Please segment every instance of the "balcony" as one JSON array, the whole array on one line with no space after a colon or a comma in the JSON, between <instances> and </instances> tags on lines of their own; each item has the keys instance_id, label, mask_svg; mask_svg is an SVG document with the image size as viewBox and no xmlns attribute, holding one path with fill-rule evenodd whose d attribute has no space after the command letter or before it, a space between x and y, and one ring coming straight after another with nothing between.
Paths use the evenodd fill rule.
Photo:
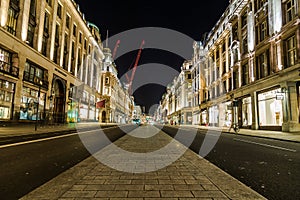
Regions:
<instances>
[{"instance_id":1,"label":"balcony","mask_svg":"<svg viewBox=\"0 0 300 200\"><path fill-rule=\"evenodd\" d=\"M19 68L12 66L10 66L12 65L3 61L0 61L0 72L4 73L5 74L10 75L14 77L18 78L19 74Z\"/></svg>"}]
</instances>

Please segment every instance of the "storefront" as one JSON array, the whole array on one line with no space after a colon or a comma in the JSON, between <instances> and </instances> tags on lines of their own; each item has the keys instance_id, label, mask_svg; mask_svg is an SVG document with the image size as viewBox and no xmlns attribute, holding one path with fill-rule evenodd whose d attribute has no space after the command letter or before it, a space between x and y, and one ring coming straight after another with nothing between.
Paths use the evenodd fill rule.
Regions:
<instances>
[{"instance_id":1,"label":"storefront","mask_svg":"<svg viewBox=\"0 0 300 200\"><path fill-rule=\"evenodd\" d=\"M208 113L207 115L207 110L203 110L201 113L201 125L207 125L208 123L208 115L207 117Z\"/></svg>"},{"instance_id":2,"label":"storefront","mask_svg":"<svg viewBox=\"0 0 300 200\"><path fill-rule=\"evenodd\" d=\"M209 125L212 126L218 126L219 117L219 113L218 106L214 105L216 106L213 106L208 109L209 115Z\"/></svg>"},{"instance_id":3,"label":"storefront","mask_svg":"<svg viewBox=\"0 0 300 200\"><path fill-rule=\"evenodd\" d=\"M281 130L281 128L283 120L283 98L280 98L283 96L279 87L278 89L276 89L258 94L259 124L260 129L262 129Z\"/></svg>"},{"instance_id":4,"label":"storefront","mask_svg":"<svg viewBox=\"0 0 300 200\"><path fill-rule=\"evenodd\" d=\"M89 110L89 120L95 120L96 118L96 107L94 105L90 105Z\"/></svg>"},{"instance_id":5,"label":"storefront","mask_svg":"<svg viewBox=\"0 0 300 200\"><path fill-rule=\"evenodd\" d=\"M24 86L23 88L21 101L20 112L20 120L44 120L45 114L45 107L46 93L40 91L40 97L38 101L39 90L38 92L38 90L27 87Z\"/></svg>"},{"instance_id":6,"label":"storefront","mask_svg":"<svg viewBox=\"0 0 300 200\"><path fill-rule=\"evenodd\" d=\"M11 82L4 80L0 79L0 120L2 119L7 120L11 118L12 110L12 105L14 94L15 84Z\"/></svg>"},{"instance_id":7,"label":"storefront","mask_svg":"<svg viewBox=\"0 0 300 200\"><path fill-rule=\"evenodd\" d=\"M251 97L246 97L241 100L242 102L242 126L245 127L250 128L252 124L252 110Z\"/></svg>"},{"instance_id":8,"label":"storefront","mask_svg":"<svg viewBox=\"0 0 300 200\"><path fill-rule=\"evenodd\" d=\"M198 110L194 111L193 112L193 121L192 119L193 124L197 125L201 123L200 120L200 111Z\"/></svg>"},{"instance_id":9,"label":"storefront","mask_svg":"<svg viewBox=\"0 0 300 200\"><path fill-rule=\"evenodd\" d=\"M219 104L219 125L220 127L224 126L226 127L230 127L232 119L232 108L231 103L232 102L229 101Z\"/></svg>"},{"instance_id":10,"label":"storefront","mask_svg":"<svg viewBox=\"0 0 300 200\"><path fill-rule=\"evenodd\" d=\"M88 119L88 105L81 103L80 106L80 121L82 121Z\"/></svg>"}]
</instances>

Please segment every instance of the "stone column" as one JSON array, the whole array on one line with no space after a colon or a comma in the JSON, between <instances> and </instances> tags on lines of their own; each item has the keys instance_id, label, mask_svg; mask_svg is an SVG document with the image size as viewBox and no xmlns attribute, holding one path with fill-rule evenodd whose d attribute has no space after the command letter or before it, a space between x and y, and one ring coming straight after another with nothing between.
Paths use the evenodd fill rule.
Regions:
<instances>
[{"instance_id":1,"label":"stone column","mask_svg":"<svg viewBox=\"0 0 300 200\"><path fill-rule=\"evenodd\" d=\"M53 60L54 52L55 39L56 27L56 21L57 13L58 1L54 1L53 10L54 11L52 17L52 25L51 29L50 42L50 59Z\"/></svg>"},{"instance_id":2,"label":"stone column","mask_svg":"<svg viewBox=\"0 0 300 200\"><path fill-rule=\"evenodd\" d=\"M299 118L299 113L298 98L296 82L284 82L281 86L283 89L284 94L283 105L283 118L282 131L291 132L293 132L300 131Z\"/></svg>"},{"instance_id":3,"label":"stone column","mask_svg":"<svg viewBox=\"0 0 300 200\"><path fill-rule=\"evenodd\" d=\"M5 27L7 22L8 10L10 2L7 0L1 0L0 14L1 18L1 26L4 27Z\"/></svg>"},{"instance_id":4,"label":"stone column","mask_svg":"<svg viewBox=\"0 0 300 200\"><path fill-rule=\"evenodd\" d=\"M253 92L251 95L251 100L252 116L252 127L250 127L254 130L257 130L259 128L259 124L258 117L259 116L258 109L258 105L257 92Z\"/></svg>"},{"instance_id":5,"label":"stone column","mask_svg":"<svg viewBox=\"0 0 300 200\"><path fill-rule=\"evenodd\" d=\"M14 105L13 116L13 120L19 120L20 106L22 95L23 85L22 78L20 78L21 77L23 77L24 69L26 61L26 56L22 55L21 52L18 54L14 54L13 57L13 66L17 66L19 67L19 78L18 80L15 87Z\"/></svg>"},{"instance_id":6,"label":"stone column","mask_svg":"<svg viewBox=\"0 0 300 200\"><path fill-rule=\"evenodd\" d=\"M46 13L45 8L45 1L41 1L40 5L40 10L36 12L40 12L39 20L37 21L39 21L38 28L38 32L37 43L38 51L41 52L42 48L42 43L43 37L44 27L45 11Z\"/></svg>"},{"instance_id":7,"label":"stone column","mask_svg":"<svg viewBox=\"0 0 300 200\"><path fill-rule=\"evenodd\" d=\"M27 40L28 24L29 19L30 5L30 0L24 0L23 11L23 12L20 17L22 19L21 30L21 37L22 41L26 41Z\"/></svg>"}]
</instances>

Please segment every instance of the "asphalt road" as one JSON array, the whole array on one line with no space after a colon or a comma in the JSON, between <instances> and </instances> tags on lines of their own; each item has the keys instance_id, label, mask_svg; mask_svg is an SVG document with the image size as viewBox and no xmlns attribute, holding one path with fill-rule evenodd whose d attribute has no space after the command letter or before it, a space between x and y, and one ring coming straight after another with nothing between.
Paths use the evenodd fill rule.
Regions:
<instances>
[{"instance_id":1,"label":"asphalt road","mask_svg":"<svg viewBox=\"0 0 300 200\"><path fill-rule=\"evenodd\" d=\"M168 127L164 127L163 130L173 137L177 134L176 139L188 147L190 142L187 138L195 137L189 148L200 155L204 155L205 150L200 150L203 144L208 145L205 149L209 149L209 145L217 141L210 152L204 158L208 160L237 179L269 199L276 200L290 200L300 199L300 143L281 141L273 139L267 139L256 137L246 136L234 134L224 133L219 136L218 132L212 130L208 135L205 130L191 131L195 128L181 128L182 134L178 134L176 129ZM205 143L202 142L206 136Z\"/></svg>"},{"instance_id":2,"label":"asphalt road","mask_svg":"<svg viewBox=\"0 0 300 200\"><path fill-rule=\"evenodd\" d=\"M108 128L103 132L98 130L94 130L66 135L56 137L41 139L35 141L23 142L18 144L14 144L10 146L0 146L0 200L10 200L17 199L23 196L39 186L50 180L59 174L73 166L88 157L91 153L96 152L110 143L125 135L124 130L126 132L134 129L135 126L130 125L128 126L123 126L122 130L118 128ZM87 144L88 148L85 147Z\"/></svg>"}]
</instances>

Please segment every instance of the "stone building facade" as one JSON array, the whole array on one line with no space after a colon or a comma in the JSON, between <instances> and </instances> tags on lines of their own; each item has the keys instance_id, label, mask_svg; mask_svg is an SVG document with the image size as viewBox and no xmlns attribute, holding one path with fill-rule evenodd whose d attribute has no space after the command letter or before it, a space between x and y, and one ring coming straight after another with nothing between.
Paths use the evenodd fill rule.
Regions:
<instances>
[{"instance_id":1,"label":"stone building facade","mask_svg":"<svg viewBox=\"0 0 300 200\"><path fill-rule=\"evenodd\" d=\"M74 1L68 0L0 0L0 64L0 120L9 121L25 121L44 120L49 122L62 123L67 121L88 120L95 120L97 117L97 111L95 107L95 103L100 97L100 76L102 61L104 57L99 30L95 25L86 21L78 6ZM80 92L76 91L80 85Z\"/></svg>"},{"instance_id":2,"label":"stone building facade","mask_svg":"<svg viewBox=\"0 0 300 200\"><path fill-rule=\"evenodd\" d=\"M100 93L101 97L101 100L105 101L105 106L101 107L99 111L99 121L102 122L127 123L132 118L134 109L134 101L133 97L129 94L128 89L123 85L118 77L118 73L117 68L112 57L111 49L107 48L103 49L104 54L104 58L101 77L101 82L102 88Z\"/></svg>"},{"instance_id":3,"label":"stone building facade","mask_svg":"<svg viewBox=\"0 0 300 200\"><path fill-rule=\"evenodd\" d=\"M229 5L216 24L209 33L205 36L203 41L195 42L193 46L194 52L192 58L193 65L191 70L192 76L193 99L191 107L193 111L193 124L216 126L229 126L233 123L238 123L240 127L252 129L280 130L290 132L300 131L300 80L299 76L300 62L300 0L231 0ZM160 114L162 118L165 114L163 106L167 103L161 103ZM163 100L169 95L165 93Z\"/></svg>"}]
</instances>

